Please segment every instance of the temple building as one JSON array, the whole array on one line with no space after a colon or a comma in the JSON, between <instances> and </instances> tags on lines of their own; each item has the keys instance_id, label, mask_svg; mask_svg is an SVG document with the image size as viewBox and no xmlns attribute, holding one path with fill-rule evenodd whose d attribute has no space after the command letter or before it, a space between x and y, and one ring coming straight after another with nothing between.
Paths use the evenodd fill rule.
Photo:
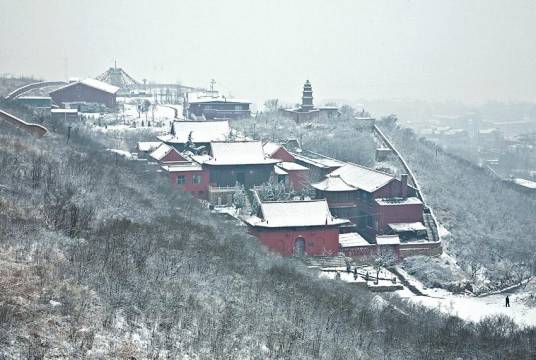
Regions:
<instances>
[{"instance_id":1,"label":"temple building","mask_svg":"<svg viewBox=\"0 0 536 360\"><path fill-rule=\"evenodd\" d=\"M315 107L313 101L313 94L312 85L308 79L303 86L302 101L301 105L299 107L291 109L283 109L281 110L283 114L293 119L297 122L308 121L315 119L321 116L325 116L331 118L338 117L340 113L337 107L329 106L319 107Z\"/></svg>"},{"instance_id":2,"label":"temple building","mask_svg":"<svg viewBox=\"0 0 536 360\"><path fill-rule=\"evenodd\" d=\"M317 198L325 198L329 205L330 211L336 216L349 219L355 226L358 233L367 240L373 243L378 235L398 234L400 232L421 232L425 230L423 222L423 203L417 196L416 189L408 184L408 176L404 174L398 179L391 175L355 164L347 164L328 174L322 181L311 185L316 189Z\"/></svg>"},{"instance_id":3,"label":"temple building","mask_svg":"<svg viewBox=\"0 0 536 360\"><path fill-rule=\"evenodd\" d=\"M302 256L307 255L315 256L320 255L335 255L339 253L339 227L350 221L333 217L325 199L319 200L285 201L263 202L259 206L257 214L244 220L248 227L249 233L257 237L263 245L270 250L287 256L292 255Z\"/></svg>"}]
</instances>

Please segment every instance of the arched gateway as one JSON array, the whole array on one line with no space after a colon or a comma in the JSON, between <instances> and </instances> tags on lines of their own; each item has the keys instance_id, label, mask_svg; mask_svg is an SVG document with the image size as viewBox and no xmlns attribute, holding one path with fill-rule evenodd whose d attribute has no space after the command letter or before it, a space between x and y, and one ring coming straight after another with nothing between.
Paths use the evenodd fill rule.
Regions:
<instances>
[{"instance_id":1,"label":"arched gateway","mask_svg":"<svg viewBox=\"0 0 536 360\"><path fill-rule=\"evenodd\" d=\"M294 255L297 256L304 256L305 254L305 239L302 237L300 236L296 238L294 242Z\"/></svg>"}]
</instances>

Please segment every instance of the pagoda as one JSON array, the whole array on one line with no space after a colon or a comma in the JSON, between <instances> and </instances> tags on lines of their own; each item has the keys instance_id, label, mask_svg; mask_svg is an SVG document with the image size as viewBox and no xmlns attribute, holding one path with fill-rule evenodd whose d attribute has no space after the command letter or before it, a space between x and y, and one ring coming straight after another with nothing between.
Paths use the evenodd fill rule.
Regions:
<instances>
[{"instance_id":1,"label":"pagoda","mask_svg":"<svg viewBox=\"0 0 536 360\"><path fill-rule=\"evenodd\" d=\"M337 107L328 106L320 107L315 107L313 103L313 93L312 86L309 80L306 80L305 84L303 85L302 100L300 107L289 109L283 109L281 110L283 114L294 119L297 122L305 121L309 121L324 115L330 118L338 117L340 115L339 111Z\"/></svg>"}]
</instances>

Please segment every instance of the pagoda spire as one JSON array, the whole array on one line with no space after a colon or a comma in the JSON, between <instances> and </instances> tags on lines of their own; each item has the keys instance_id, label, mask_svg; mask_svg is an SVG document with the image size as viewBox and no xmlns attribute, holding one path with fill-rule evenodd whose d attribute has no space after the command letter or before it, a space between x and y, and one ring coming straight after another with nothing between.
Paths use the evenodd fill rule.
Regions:
<instances>
[{"instance_id":1,"label":"pagoda spire","mask_svg":"<svg viewBox=\"0 0 536 360\"><path fill-rule=\"evenodd\" d=\"M313 100L313 93L312 86L309 80L306 80L303 89L302 102L301 109L305 111L310 111L314 109Z\"/></svg>"}]
</instances>

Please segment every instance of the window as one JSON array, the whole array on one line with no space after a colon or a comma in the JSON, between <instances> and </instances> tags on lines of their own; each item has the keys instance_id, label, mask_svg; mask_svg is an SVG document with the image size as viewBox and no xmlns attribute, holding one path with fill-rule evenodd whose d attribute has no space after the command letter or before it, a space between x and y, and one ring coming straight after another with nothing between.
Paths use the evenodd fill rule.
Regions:
<instances>
[{"instance_id":1,"label":"window","mask_svg":"<svg viewBox=\"0 0 536 360\"><path fill-rule=\"evenodd\" d=\"M366 219L367 221L367 226L372 228L373 227L374 227L375 220L374 220L373 216L369 215L368 214Z\"/></svg>"},{"instance_id":2,"label":"window","mask_svg":"<svg viewBox=\"0 0 536 360\"><path fill-rule=\"evenodd\" d=\"M186 177L182 175L180 176L178 176L177 179L177 184L182 185L186 183Z\"/></svg>"},{"instance_id":3,"label":"window","mask_svg":"<svg viewBox=\"0 0 536 360\"><path fill-rule=\"evenodd\" d=\"M238 172L234 175L236 175L236 182L243 185L245 184L245 173L241 172Z\"/></svg>"},{"instance_id":4,"label":"window","mask_svg":"<svg viewBox=\"0 0 536 360\"><path fill-rule=\"evenodd\" d=\"M193 175L192 178L192 183L195 184L200 184L201 182L201 176L199 175Z\"/></svg>"}]
</instances>

